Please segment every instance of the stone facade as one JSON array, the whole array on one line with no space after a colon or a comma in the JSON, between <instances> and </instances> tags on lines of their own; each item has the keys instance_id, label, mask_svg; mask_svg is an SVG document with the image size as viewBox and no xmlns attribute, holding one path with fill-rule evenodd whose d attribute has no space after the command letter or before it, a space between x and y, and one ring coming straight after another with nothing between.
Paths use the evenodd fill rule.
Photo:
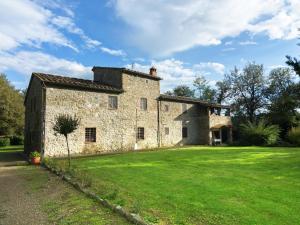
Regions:
<instances>
[{"instance_id":1,"label":"stone facade","mask_svg":"<svg viewBox=\"0 0 300 225\"><path fill-rule=\"evenodd\" d=\"M41 150L44 156L62 156L67 154L65 138L60 135L55 135L52 128L56 116L63 114L75 115L81 120L79 128L69 136L70 149L72 154L88 154L125 151L168 146L194 144L212 144L212 135L210 129L217 123L222 123L226 126L231 123L230 117L210 116L210 105L195 101L175 99L160 98L160 78L146 74L121 68L108 68L98 67L93 69L94 73L94 81L70 79L69 83L61 84L53 81L56 76L33 75L29 87L25 102L26 109L25 130L25 153L35 150ZM86 128L96 128L96 142L86 142ZM117 96L118 109L109 109L109 96ZM147 99L147 110L141 107L141 98ZM142 127L144 132L144 138L137 138L137 132ZM109 85L109 87L104 86L97 90L93 87L99 84ZM94 88L89 90L82 88L83 85ZM31 109L35 103L35 112ZM113 92L119 88L119 92ZM183 132L188 134L184 137Z\"/></svg>"},{"instance_id":2,"label":"stone facade","mask_svg":"<svg viewBox=\"0 0 300 225\"><path fill-rule=\"evenodd\" d=\"M29 87L27 91L28 93L25 100L25 126L24 131L25 135L24 144L24 151L28 154L29 152L37 150L38 152L42 147L43 127L43 107L42 103L44 98L42 86L40 82L36 77L32 77L30 81Z\"/></svg>"},{"instance_id":3,"label":"stone facade","mask_svg":"<svg viewBox=\"0 0 300 225\"><path fill-rule=\"evenodd\" d=\"M196 104L191 104L183 102L175 102L163 100L160 103L160 140L161 146L167 146L193 144L208 144L208 134L209 130L208 123L208 118L207 109ZM187 137L182 137L182 130L185 126L187 129Z\"/></svg>"}]
</instances>

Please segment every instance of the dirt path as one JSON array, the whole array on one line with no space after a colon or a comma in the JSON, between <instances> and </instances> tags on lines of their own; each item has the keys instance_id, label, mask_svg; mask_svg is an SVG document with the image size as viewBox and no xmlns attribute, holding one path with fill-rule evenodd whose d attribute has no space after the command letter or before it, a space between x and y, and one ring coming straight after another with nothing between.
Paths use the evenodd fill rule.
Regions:
<instances>
[{"instance_id":1,"label":"dirt path","mask_svg":"<svg viewBox=\"0 0 300 225\"><path fill-rule=\"evenodd\" d=\"M24 187L24 178L20 177L19 174L20 170L23 168L19 166L13 166L11 167L0 167L0 225L13 224L17 225L22 224L33 224L31 225L47 224L46 220L47 216L39 209L39 203L37 199L32 197L27 191Z\"/></svg>"},{"instance_id":2,"label":"dirt path","mask_svg":"<svg viewBox=\"0 0 300 225\"><path fill-rule=\"evenodd\" d=\"M20 225L67 224L91 224L116 225L129 224L127 221L100 205L74 189L57 177L40 167L28 166L13 166L9 167L0 167L0 225Z\"/></svg>"}]
</instances>

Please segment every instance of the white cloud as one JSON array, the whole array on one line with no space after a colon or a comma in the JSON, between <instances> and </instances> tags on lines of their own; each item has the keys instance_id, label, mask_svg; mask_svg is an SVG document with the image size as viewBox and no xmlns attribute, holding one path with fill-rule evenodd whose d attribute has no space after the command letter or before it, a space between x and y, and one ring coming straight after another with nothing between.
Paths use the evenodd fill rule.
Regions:
<instances>
[{"instance_id":1,"label":"white cloud","mask_svg":"<svg viewBox=\"0 0 300 225\"><path fill-rule=\"evenodd\" d=\"M234 51L236 48L232 47L230 48L225 48L221 50L224 52Z\"/></svg>"},{"instance_id":2,"label":"white cloud","mask_svg":"<svg viewBox=\"0 0 300 225\"><path fill-rule=\"evenodd\" d=\"M41 72L59 74L70 76L79 77L86 77L91 74L91 68L83 65L75 61L71 61L40 52L22 51L13 54L2 52L0 52L0 70L3 71L9 70L13 70L25 75L30 76L32 72Z\"/></svg>"},{"instance_id":3,"label":"white cloud","mask_svg":"<svg viewBox=\"0 0 300 225\"><path fill-rule=\"evenodd\" d=\"M238 45L257 45L257 42L253 41L243 41L238 43L240 44Z\"/></svg>"},{"instance_id":4,"label":"white cloud","mask_svg":"<svg viewBox=\"0 0 300 225\"><path fill-rule=\"evenodd\" d=\"M142 64L136 63L133 65L133 69L147 73L149 73L149 68L154 65L157 69L158 75L164 79L161 82L161 87L162 93L173 88L178 85L183 85L181 84L192 86L193 81L197 76L202 75L208 79L210 83L215 83L214 80L215 79L221 78L225 68L223 64L218 63L214 62L203 62L189 66L183 62L179 60L171 59L165 59L167 60L156 61L152 61L151 64ZM125 67L132 68L132 65L127 64Z\"/></svg>"},{"instance_id":5,"label":"white cloud","mask_svg":"<svg viewBox=\"0 0 300 225\"><path fill-rule=\"evenodd\" d=\"M224 74L225 68L226 67L222 64L214 62L208 62L204 63L200 63L195 65L194 66L195 69L204 70L209 70L214 72L218 74Z\"/></svg>"},{"instance_id":6,"label":"white cloud","mask_svg":"<svg viewBox=\"0 0 300 225\"><path fill-rule=\"evenodd\" d=\"M94 40L90 38L85 34L83 30L76 26L71 17L59 16L57 16L53 18L51 22L58 27L66 29L69 33L77 34L85 43L88 48L94 48L101 45L101 42Z\"/></svg>"},{"instance_id":7,"label":"white cloud","mask_svg":"<svg viewBox=\"0 0 300 225\"><path fill-rule=\"evenodd\" d=\"M52 1L46 0L15 0L11 1L0 1L0 50L12 50L21 46L27 46L40 48L42 43L48 43L71 48L76 51L79 51L77 47L70 39L65 36L66 32L77 35L84 42L84 46L88 48L94 48L100 46L101 42L88 37L83 30L76 25L74 21L74 14L72 10L57 0ZM62 15L58 15L52 11L52 9L59 10L64 14Z\"/></svg>"},{"instance_id":8,"label":"white cloud","mask_svg":"<svg viewBox=\"0 0 300 225\"><path fill-rule=\"evenodd\" d=\"M40 6L31 1L25 0L15 0L11 1L0 1L0 50L10 50L25 44L31 46L39 47L41 43L50 43L63 46L66 46L76 50L76 48L71 41L70 41L58 30L50 23L51 19L53 16L52 12L47 9Z\"/></svg>"},{"instance_id":9,"label":"white cloud","mask_svg":"<svg viewBox=\"0 0 300 225\"><path fill-rule=\"evenodd\" d=\"M122 57L126 56L126 53L122 50L116 50L105 47L102 47L100 48L102 52L107 53L114 56L124 56Z\"/></svg>"},{"instance_id":10,"label":"white cloud","mask_svg":"<svg viewBox=\"0 0 300 225\"><path fill-rule=\"evenodd\" d=\"M198 45L206 46L220 44L222 39L226 37L234 37L245 31L249 31L254 34L265 33L270 39L292 39L297 37L297 28L300 27L300 0L267 0L263 1L259 0L220 0L222 1L194 0L159 0L155 1L151 0L114 0L109 3L115 8L117 16L125 21L132 29L128 35L129 40L145 51L153 55L166 55L185 50Z\"/></svg>"}]
</instances>

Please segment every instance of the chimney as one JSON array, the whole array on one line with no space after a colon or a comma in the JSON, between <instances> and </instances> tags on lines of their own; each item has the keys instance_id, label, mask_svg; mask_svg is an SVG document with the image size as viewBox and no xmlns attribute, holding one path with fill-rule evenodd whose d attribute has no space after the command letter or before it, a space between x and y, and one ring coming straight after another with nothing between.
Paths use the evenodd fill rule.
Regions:
<instances>
[{"instance_id":1,"label":"chimney","mask_svg":"<svg viewBox=\"0 0 300 225\"><path fill-rule=\"evenodd\" d=\"M152 76L156 76L157 75L157 71L155 67L153 65L150 69L149 75L150 74Z\"/></svg>"}]
</instances>

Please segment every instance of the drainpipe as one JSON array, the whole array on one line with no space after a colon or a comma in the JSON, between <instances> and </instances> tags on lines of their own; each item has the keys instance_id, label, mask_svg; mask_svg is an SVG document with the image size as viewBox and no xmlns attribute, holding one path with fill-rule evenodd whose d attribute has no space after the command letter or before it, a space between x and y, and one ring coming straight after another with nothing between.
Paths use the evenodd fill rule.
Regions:
<instances>
[{"instance_id":1,"label":"drainpipe","mask_svg":"<svg viewBox=\"0 0 300 225\"><path fill-rule=\"evenodd\" d=\"M158 147L161 147L160 132L160 102L158 98L157 101L157 141Z\"/></svg>"},{"instance_id":2,"label":"drainpipe","mask_svg":"<svg viewBox=\"0 0 300 225\"><path fill-rule=\"evenodd\" d=\"M41 146L40 148L41 152L41 156L42 160L44 158L45 146L45 119L46 103L46 86L43 80L42 83L42 103L41 120L42 125L41 134Z\"/></svg>"}]
</instances>

